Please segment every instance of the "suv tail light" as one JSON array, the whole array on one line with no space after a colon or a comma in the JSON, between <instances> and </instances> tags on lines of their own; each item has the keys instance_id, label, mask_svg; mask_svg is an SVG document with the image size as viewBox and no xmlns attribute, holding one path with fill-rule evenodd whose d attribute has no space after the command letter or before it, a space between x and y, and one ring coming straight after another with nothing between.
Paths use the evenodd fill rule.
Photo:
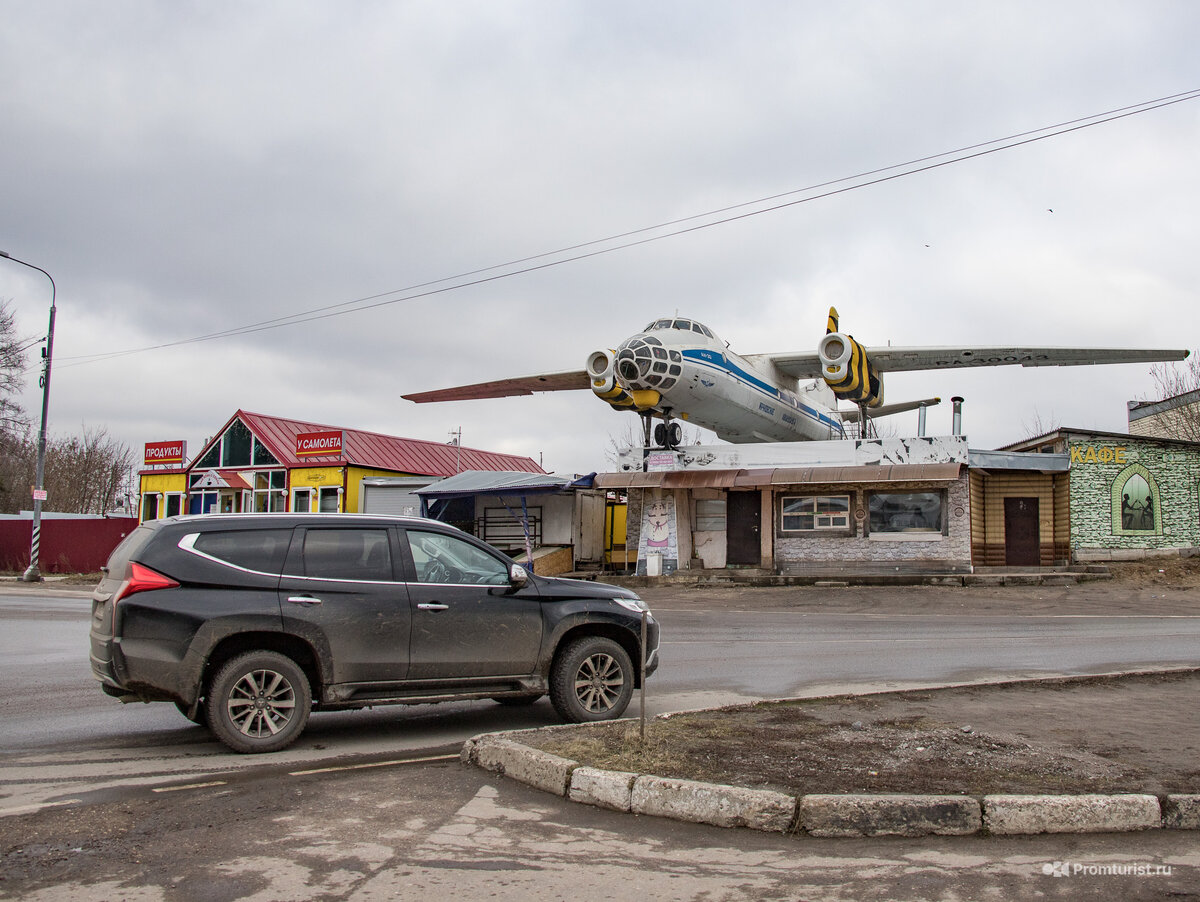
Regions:
<instances>
[{"instance_id":1,"label":"suv tail light","mask_svg":"<svg viewBox=\"0 0 1200 902\"><path fill-rule=\"evenodd\" d=\"M129 569L129 575L117 590L112 599L112 634L116 636L116 618L118 602L135 594L147 591L180 587L180 583L150 568L135 562L130 562Z\"/></svg>"},{"instance_id":2,"label":"suv tail light","mask_svg":"<svg viewBox=\"0 0 1200 902\"><path fill-rule=\"evenodd\" d=\"M114 603L139 592L178 587L178 582L136 562L130 562L130 575L119 587L113 599Z\"/></svg>"}]
</instances>

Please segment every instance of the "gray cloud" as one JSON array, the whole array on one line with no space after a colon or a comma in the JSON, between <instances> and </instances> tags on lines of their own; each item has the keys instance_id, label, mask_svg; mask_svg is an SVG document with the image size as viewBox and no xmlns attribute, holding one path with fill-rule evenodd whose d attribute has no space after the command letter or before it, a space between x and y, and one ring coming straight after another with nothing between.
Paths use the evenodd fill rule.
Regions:
<instances>
[{"instance_id":1,"label":"gray cloud","mask_svg":"<svg viewBox=\"0 0 1200 902\"><path fill-rule=\"evenodd\" d=\"M76 359L96 352L159 345L410 286L1193 88L1199 11L1186 4L683 3L95 4L54 0L7 9L0 38L1 120L0 248L49 270L60 286L51 428L101 423L130 444L183 436L196 445L238 407L437 440L461 425L467 445L539 455L556 471L594 470L626 420L589 397L574 395L418 407L398 399L405 391L578 366L593 348L613 345L662 311L699 317L745 354L814 346L831 302L860 341L897 344L1026 343L1195 347L1199 102L1187 103L965 163L568 265L302 325L88 363ZM1144 367L895 376L888 397L965 394L967 431L981 448L1020 438L1036 411L1071 425L1124 429L1124 402L1152 389ZM0 297L12 297L25 332L44 328L46 287L11 264L0 265ZM931 413L931 429L949 431L949 410Z\"/></svg>"}]
</instances>

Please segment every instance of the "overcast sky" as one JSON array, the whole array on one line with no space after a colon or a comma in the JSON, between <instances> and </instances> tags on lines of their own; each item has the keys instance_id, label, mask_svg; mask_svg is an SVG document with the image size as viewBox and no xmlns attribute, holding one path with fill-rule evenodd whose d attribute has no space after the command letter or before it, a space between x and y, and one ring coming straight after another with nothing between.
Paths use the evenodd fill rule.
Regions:
<instances>
[{"instance_id":1,"label":"overcast sky","mask_svg":"<svg viewBox=\"0 0 1200 902\"><path fill-rule=\"evenodd\" d=\"M605 449L637 422L584 392L417 407L400 394L508 376L582 368L591 350L613 347L656 316L678 312L704 322L741 354L815 349L831 303L863 344L1013 344L1190 348L1200 347L1200 100L1189 101L963 162L650 243L421 297L410 287L1199 88L1200 4L1184 2L698 2L124 2L0 0L0 249L49 271L58 285L50 432L103 427L139 452L146 441L186 439L193 455L237 408L442 442L461 426L464 445L531 456L559 474L605 469ZM890 375L886 399L965 395L964 427L973 447L993 448L1029 435L1037 423L1125 431L1127 403L1155 390L1146 365ZM46 278L0 259L0 298L12 300L22 335L44 333L50 297ZM367 298L394 303L304 323L194 343L176 342ZM929 412L930 433L950 433L949 403ZM23 402L36 417L41 398L31 369ZM896 434L915 431L915 413L892 418Z\"/></svg>"}]
</instances>

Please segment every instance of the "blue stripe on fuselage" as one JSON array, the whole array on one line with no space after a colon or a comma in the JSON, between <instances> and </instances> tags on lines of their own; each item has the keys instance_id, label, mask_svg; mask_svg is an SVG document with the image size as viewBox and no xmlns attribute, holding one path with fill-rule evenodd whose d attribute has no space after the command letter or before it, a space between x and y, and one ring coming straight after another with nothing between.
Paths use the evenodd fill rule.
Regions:
<instances>
[{"instance_id":1,"label":"blue stripe on fuselage","mask_svg":"<svg viewBox=\"0 0 1200 902\"><path fill-rule=\"evenodd\" d=\"M829 416L803 404L792 398L785 397L777 388L731 363L724 354L706 349L688 349L681 352L684 358L698 365L723 372L769 396L772 400L786 404L807 417L836 430L840 433L844 432L843 425Z\"/></svg>"}]
</instances>

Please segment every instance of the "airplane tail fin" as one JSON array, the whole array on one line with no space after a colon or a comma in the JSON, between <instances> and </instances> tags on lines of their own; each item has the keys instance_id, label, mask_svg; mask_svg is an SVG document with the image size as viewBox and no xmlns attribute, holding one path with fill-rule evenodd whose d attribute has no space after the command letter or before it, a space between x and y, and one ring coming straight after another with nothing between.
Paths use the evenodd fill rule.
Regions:
<instances>
[{"instance_id":1,"label":"airplane tail fin","mask_svg":"<svg viewBox=\"0 0 1200 902\"><path fill-rule=\"evenodd\" d=\"M838 313L835 307L831 306L829 312L827 323L827 334L838 332L838 326L839 318Z\"/></svg>"}]
</instances>

